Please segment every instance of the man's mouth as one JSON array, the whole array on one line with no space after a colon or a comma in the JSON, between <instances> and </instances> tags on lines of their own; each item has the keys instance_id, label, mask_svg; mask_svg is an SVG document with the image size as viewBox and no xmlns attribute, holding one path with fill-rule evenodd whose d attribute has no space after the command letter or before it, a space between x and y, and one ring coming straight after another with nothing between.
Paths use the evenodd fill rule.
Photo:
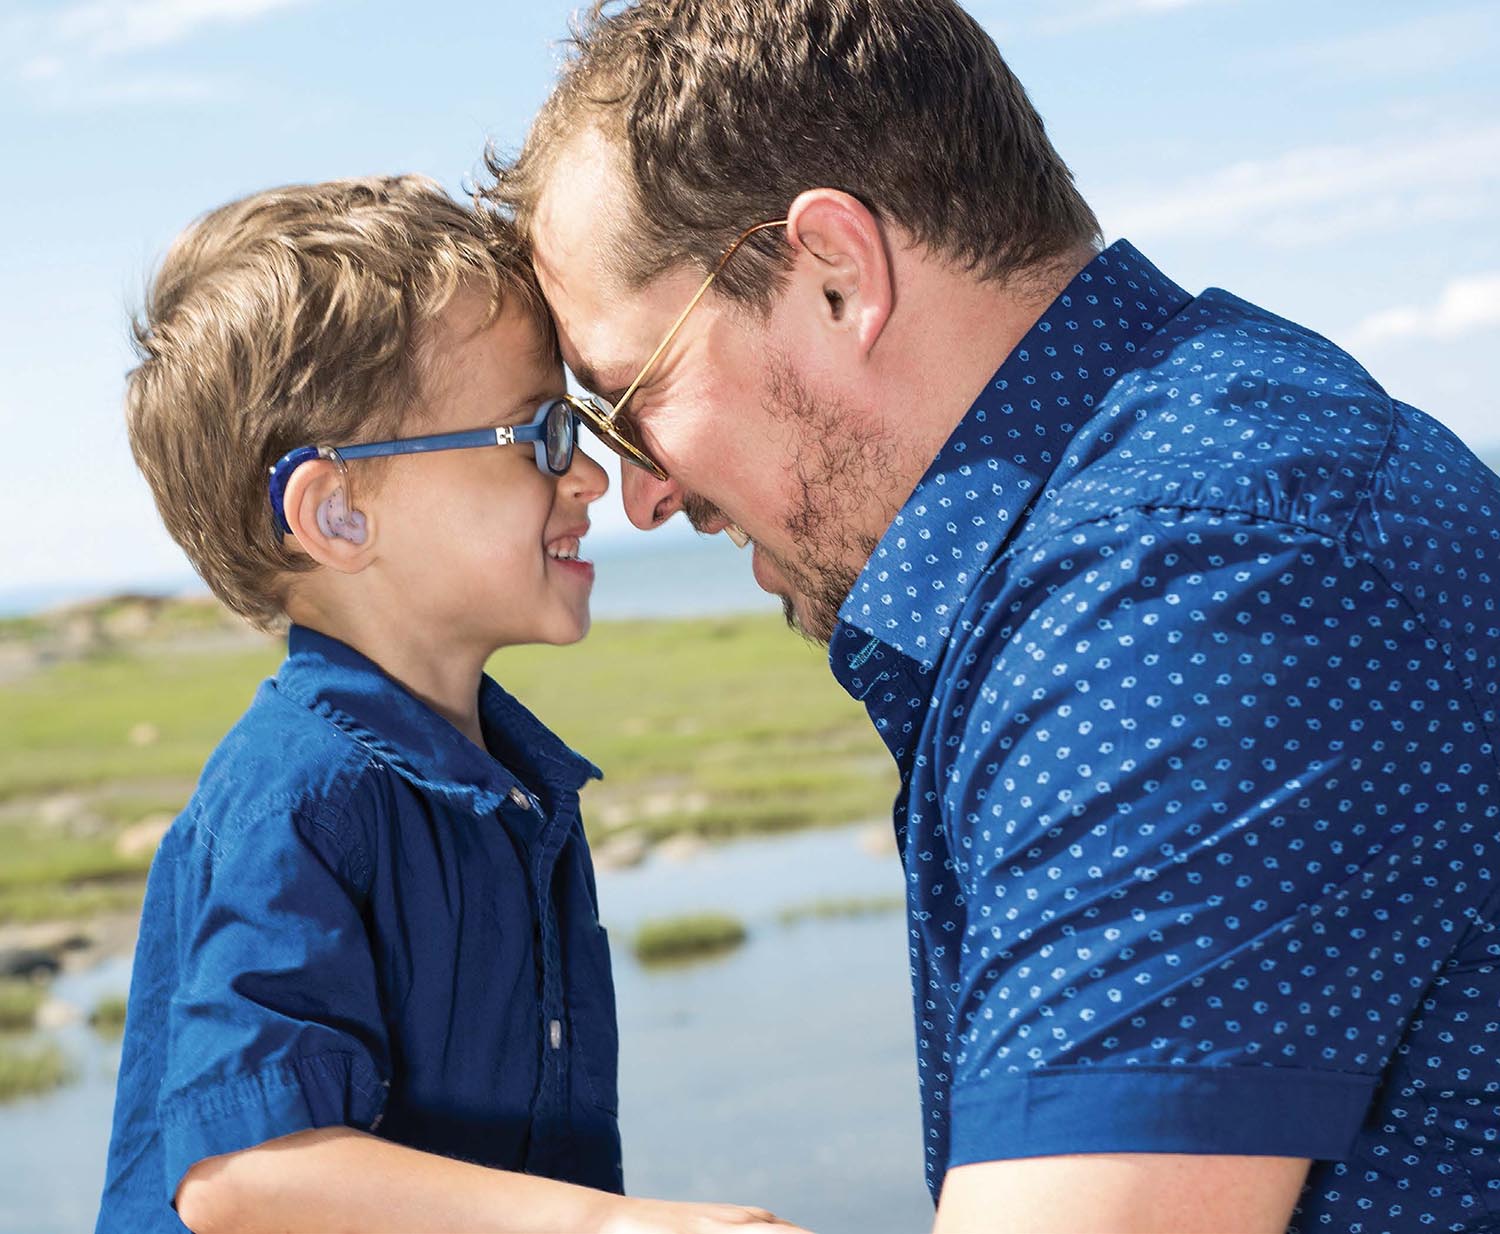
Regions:
<instances>
[{"instance_id":1,"label":"man's mouth","mask_svg":"<svg viewBox=\"0 0 1500 1234\"><path fill-rule=\"evenodd\" d=\"M760 544L756 543L752 549L752 572L758 586L770 595L785 597L790 594L791 588L775 560Z\"/></svg>"},{"instance_id":2,"label":"man's mouth","mask_svg":"<svg viewBox=\"0 0 1500 1234\"><path fill-rule=\"evenodd\" d=\"M685 504L684 511L692 527L701 535L710 536L723 532L741 551L750 544L751 538L738 524L732 521L721 511L705 502L690 498Z\"/></svg>"}]
</instances>

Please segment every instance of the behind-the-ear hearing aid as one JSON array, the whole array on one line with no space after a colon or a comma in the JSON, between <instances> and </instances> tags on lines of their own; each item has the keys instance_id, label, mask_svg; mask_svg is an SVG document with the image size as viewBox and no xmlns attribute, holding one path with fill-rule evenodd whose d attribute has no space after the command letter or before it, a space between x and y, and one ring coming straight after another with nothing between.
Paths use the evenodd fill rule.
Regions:
<instances>
[{"instance_id":1,"label":"behind-the-ear hearing aid","mask_svg":"<svg viewBox=\"0 0 1500 1234\"><path fill-rule=\"evenodd\" d=\"M346 509L343 487L338 489L317 507L316 522L320 532L326 537L343 539L357 545L364 544L366 536L366 517L359 511Z\"/></svg>"},{"instance_id":2,"label":"behind-the-ear hearing aid","mask_svg":"<svg viewBox=\"0 0 1500 1234\"><path fill-rule=\"evenodd\" d=\"M337 450L330 447L303 446L286 453L269 469L268 492L272 523L279 542L291 531L284 509L286 490L293 474L303 463L321 458L332 462L338 470L342 485L335 493L318 507L315 518L319 530L326 537L343 539L357 545L364 544L366 536L366 519L360 512L347 510L345 494L350 488L348 471L344 460Z\"/></svg>"}]
</instances>

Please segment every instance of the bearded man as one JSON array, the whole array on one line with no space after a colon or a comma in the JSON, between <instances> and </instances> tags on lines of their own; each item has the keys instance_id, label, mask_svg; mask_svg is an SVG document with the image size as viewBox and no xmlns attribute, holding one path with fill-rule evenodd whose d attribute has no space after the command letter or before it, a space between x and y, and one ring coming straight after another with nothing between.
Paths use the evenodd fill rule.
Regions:
<instances>
[{"instance_id":1,"label":"bearded man","mask_svg":"<svg viewBox=\"0 0 1500 1234\"><path fill-rule=\"evenodd\" d=\"M901 771L895 818L907 889L926 1166L940 1231L1215 1231L1487 1229L1500 1219L1500 936L1495 930L1500 728L1500 481L1441 425L1389 396L1352 357L1310 331L1215 288L1193 297L1124 240L1102 249L1096 220L990 38L951 0L642 0L585 17L558 85L516 161L493 160L489 198L527 229L571 370L595 393L598 426L631 461L621 488L632 521L647 529L684 510L697 528L753 540L754 574L808 636L827 642L833 674L867 709Z\"/></svg>"}]
</instances>

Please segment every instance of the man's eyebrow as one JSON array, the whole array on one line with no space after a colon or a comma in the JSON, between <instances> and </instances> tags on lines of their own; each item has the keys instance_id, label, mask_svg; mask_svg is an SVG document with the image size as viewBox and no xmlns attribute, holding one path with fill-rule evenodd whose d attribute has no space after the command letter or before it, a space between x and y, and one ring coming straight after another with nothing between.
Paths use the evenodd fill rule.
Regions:
<instances>
[{"instance_id":1,"label":"man's eyebrow","mask_svg":"<svg viewBox=\"0 0 1500 1234\"><path fill-rule=\"evenodd\" d=\"M610 393L607 383L597 370L581 360L576 366L569 366L574 376L585 389L596 394L606 395ZM623 362L607 362L602 365L603 372L611 375L622 373L627 369ZM618 388L624 390L623 384Z\"/></svg>"}]
</instances>

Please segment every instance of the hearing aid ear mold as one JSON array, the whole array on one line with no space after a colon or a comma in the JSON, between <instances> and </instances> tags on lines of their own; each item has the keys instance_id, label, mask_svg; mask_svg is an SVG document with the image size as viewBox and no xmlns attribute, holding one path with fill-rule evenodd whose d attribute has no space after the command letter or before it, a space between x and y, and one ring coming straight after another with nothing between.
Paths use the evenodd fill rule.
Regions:
<instances>
[{"instance_id":1,"label":"hearing aid ear mold","mask_svg":"<svg viewBox=\"0 0 1500 1234\"><path fill-rule=\"evenodd\" d=\"M366 521L362 512L346 510L343 489L339 489L317 508L316 520L319 530L325 537L342 539L357 545L363 544L366 537Z\"/></svg>"}]
</instances>

